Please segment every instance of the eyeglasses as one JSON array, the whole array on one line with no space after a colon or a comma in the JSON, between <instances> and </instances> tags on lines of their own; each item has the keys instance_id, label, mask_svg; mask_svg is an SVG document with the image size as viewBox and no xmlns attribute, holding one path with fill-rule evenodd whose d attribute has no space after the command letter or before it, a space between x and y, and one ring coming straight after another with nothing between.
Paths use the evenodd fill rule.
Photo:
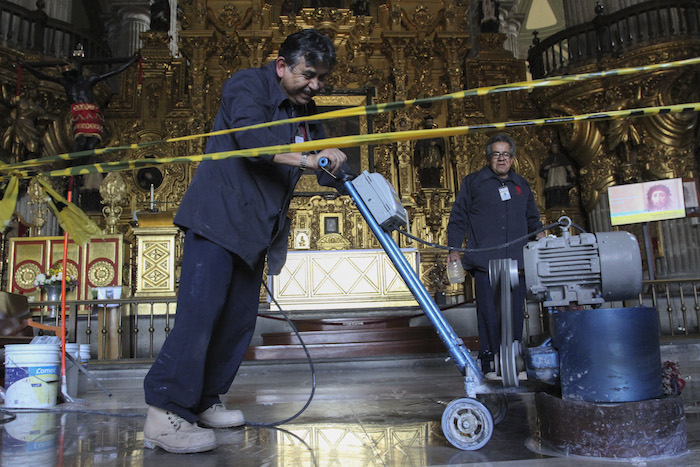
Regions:
<instances>
[{"instance_id":1,"label":"eyeglasses","mask_svg":"<svg viewBox=\"0 0 700 467\"><path fill-rule=\"evenodd\" d=\"M490 158L495 159L499 159L502 157L509 159L513 157L513 154L509 152L493 152L490 154Z\"/></svg>"}]
</instances>

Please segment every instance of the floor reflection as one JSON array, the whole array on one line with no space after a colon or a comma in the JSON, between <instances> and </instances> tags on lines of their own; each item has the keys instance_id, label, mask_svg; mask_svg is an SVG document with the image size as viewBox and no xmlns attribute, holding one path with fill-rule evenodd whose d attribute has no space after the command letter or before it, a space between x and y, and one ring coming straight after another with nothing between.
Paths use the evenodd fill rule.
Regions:
<instances>
[{"instance_id":1,"label":"floor reflection","mask_svg":"<svg viewBox=\"0 0 700 467\"><path fill-rule=\"evenodd\" d=\"M35 463L39 465L50 465L56 457L56 451L60 430L59 415L55 413L28 413L19 414L15 420L4 425L2 440L2 451L0 457L0 465L29 465Z\"/></svg>"},{"instance_id":2,"label":"floor reflection","mask_svg":"<svg viewBox=\"0 0 700 467\"><path fill-rule=\"evenodd\" d=\"M442 433L441 417L446 405L453 400L464 396L463 379L451 364L434 359L413 361L348 362L317 364L317 394L309 408L299 418L278 428L250 426L228 430L215 430L220 447L208 453L181 455L143 448L143 425L146 408L141 387L145 369L99 374L103 382L114 394L110 398L94 386L75 403L58 405L53 412L16 412L16 419L3 425L0 465L45 466L60 465L205 466L429 466L469 464L502 465L586 466L607 464L600 461L551 457L532 452L525 446L535 424L534 394L508 395L508 411L487 445L478 451L461 451L451 446ZM243 409L248 419L263 422L288 418L304 406L310 392L310 376L303 366L251 365L245 365L231 390L223 399L226 405ZM700 465L700 412L696 385L690 383L684 393L690 454L672 460L635 463L650 466L683 466Z\"/></svg>"}]
</instances>

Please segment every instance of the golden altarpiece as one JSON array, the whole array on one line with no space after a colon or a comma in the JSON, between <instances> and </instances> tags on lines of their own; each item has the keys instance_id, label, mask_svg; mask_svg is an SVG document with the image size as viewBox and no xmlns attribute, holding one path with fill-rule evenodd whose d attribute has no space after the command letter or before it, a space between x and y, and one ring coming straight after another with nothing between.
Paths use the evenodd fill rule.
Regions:
<instances>
[{"instance_id":1,"label":"golden altarpiece","mask_svg":"<svg viewBox=\"0 0 700 467\"><path fill-rule=\"evenodd\" d=\"M322 110L440 95L465 89L527 80L528 63L505 49L506 36L473 28L473 1L463 0L369 2L369 15L357 15L349 8L303 8L295 15L281 15L280 6L261 1L181 0L181 28L178 39L179 56L172 57L166 32L142 32L142 79L135 64L120 75L120 86L105 108L107 145L116 146L205 133L212 126L223 82L239 69L260 66L273 59L287 34L312 26L332 38L338 51L338 62L324 94L315 99ZM564 213L586 227L608 185L651 177L691 177L697 172L698 128L695 116L662 115L645 119L584 123L554 127L523 127L510 130L518 145L515 168L532 186L544 221L552 222ZM84 279L100 276L100 285L123 285L131 295L175 296L181 238L171 219L196 169L196 164L174 164L157 168L162 181L151 191L136 171L108 175L102 183L103 212L94 216L105 228L106 238L71 251L71 263ZM531 92L520 91L409 108L375 116L333 121L326 126L330 135L400 131L420 128L429 115L439 128L691 101L698 93L696 70L690 68L637 75L633 78L597 80ZM316 284L309 270L324 262L323 274L351 256L360 258L350 266L360 271L355 289L338 285L332 303L350 303L349 295L367 293L368 301L355 303L354 307L416 304L374 255L379 246L350 200L316 184L314 176L304 174L291 205L290 262L275 286L281 302L299 310ZM445 244L450 209L462 178L482 167L488 133L474 133L445 140L438 182L424 183L415 161L416 141L348 149L352 169L379 172L393 184L410 217L410 232L430 242ZM34 294L29 280L54 262L55 239L32 238L13 241L6 288ZM613 58L601 55L597 60L563 71L572 73L698 56L700 47L698 40L679 40L656 43ZM540 169L553 142L559 141L570 157L578 175L564 206L546 206ZM395 237L414 262L431 294L445 292L448 302L463 300L464 289L447 284L444 251ZM204 153L204 137L105 155L108 161L195 155ZM62 116L67 106L60 89L28 76L22 81L27 98ZM70 151L70 120L59 118L42 127L42 152L47 155ZM3 63L42 58L29 54L3 49ZM316 253L325 258L305 267L305 283L296 275L301 263ZM20 145L13 149L14 160L21 160L27 150ZM3 82L14 82L13 72L3 68ZM81 282L80 299L95 282ZM154 202L161 215L149 218ZM308 307L318 309L330 305L322 301ZM103 98L109 93L104 85L100 90Z\"/></svg>"}]
</instances>

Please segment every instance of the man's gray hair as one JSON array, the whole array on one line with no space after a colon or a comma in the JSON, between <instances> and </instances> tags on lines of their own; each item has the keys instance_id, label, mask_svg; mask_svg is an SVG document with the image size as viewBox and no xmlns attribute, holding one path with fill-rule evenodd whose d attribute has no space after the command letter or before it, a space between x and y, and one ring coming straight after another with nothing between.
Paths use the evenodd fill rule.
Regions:
<instances>
[{"instance_id":1,"label":"man's gray hair","mask_svg":"<svg viewBox=\"0 0 700 467\"><path fill-rule=\"evenodd\" d=\"M279 56L283 57L289 66L292 68L299 62L301 57L304 58L307 66L316 66L320 64L324 65L330 69L336 64L336 54L334 46L330 39L316 29L306 29L300 32L294 33L288 36L280 47Z\"/></svg>"},{"instance_id":2,"label":"man's gray hair","mask_svg":"<svg viewBox=\"0 0 700 467\"><path fill-rule=\"evenodd\" d=\"M510 152L515 156L516 149L516 145L514 141L510 135L503 133L498 133L491 137L487 144L486 149L486 156L487 160L490 160L492 152L492 145L495 143L504 142L509 144L510 148Z\"/></svg>"}]
</instances>

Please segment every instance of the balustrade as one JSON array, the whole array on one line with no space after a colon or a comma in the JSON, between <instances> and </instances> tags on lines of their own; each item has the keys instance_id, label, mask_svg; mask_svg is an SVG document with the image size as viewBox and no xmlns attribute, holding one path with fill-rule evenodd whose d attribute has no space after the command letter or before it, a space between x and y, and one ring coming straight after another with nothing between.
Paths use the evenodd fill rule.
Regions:
<instances>
[{"instance_id":1,"label":"balustrade","mask_svg":"<svg viewBox=\"0 0 700 467\"><path fill-rule=\"evenodd\" d=\"M572 69L593 63L604 57L616 57L629 50L658 41L674 39L684 36L697 37L700 33L700 1L656 0L638 4L618 11L609 15L599 14L591 22L568 28L543 40L535 39L535 43L528 53L528 60L531 74L535 79L551 76L566 74Z\"/></svg>"},{"instance_id":2,"label":"balustrade","mask_svg":"<svg viewBox=\"0 0 700 467\"><path fill-rule=\"evenodd\" d=\"M104 38L86 33L66 22L51 18L42 9L30 10L5 0L0 0L0 43L17 50L37 53L58 58L70 57L78 42L83 45L85 52L85 57L89 59L108 58L110 54L109 48Z\"/></svg>"},{"instance_id":3,"label":"balustrade","mask_svg":"<svg viewBox=\"0 0 700 467\"><path fill-rule=\"evenodd\" d=\"M176 317L176 298L156 298L141 297L125 299L90 300L67 301L67 332L70 340L90 344L98 360L154 359L170 330ZM637 300L604 304L603 307L644 306L655 307L658 311L661 335L671 337L687 336L700 337L700 296L699 292L700 278L684 279L644 281L643 291ZM530 342L546 328L547 312L541 305L530 302L527 308L524 333L525 342ZM49 307L59 302L37 301L31 303L35 320L44 324L58 325L59 317L48 319ZM268 316L271 312L266 310L264 314ZM145 330L148 337L142 337ZM472 333L478 334L475 328Z\"/></svg>"}]
</instances>

